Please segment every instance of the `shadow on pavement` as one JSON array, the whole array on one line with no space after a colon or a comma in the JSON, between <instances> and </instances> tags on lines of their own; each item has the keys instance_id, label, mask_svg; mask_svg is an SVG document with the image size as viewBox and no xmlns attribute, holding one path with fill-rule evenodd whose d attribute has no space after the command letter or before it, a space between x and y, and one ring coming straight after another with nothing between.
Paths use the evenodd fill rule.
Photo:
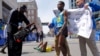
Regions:
<instances>
[{"instance_id":1,"label":"shadow on pavement","mask_svg":"<svg viewBox=\"0 0 100 56\"><path fill-rule=\"evenodd\" d=\"M22 52L22 55L27 54L31 54L35 52Z\"/></svg>"}]
</instances>

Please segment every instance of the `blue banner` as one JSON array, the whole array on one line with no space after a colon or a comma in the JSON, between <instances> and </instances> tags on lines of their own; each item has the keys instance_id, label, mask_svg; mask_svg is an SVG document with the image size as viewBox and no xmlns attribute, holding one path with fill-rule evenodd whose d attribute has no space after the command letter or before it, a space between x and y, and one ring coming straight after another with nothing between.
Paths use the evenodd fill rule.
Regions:
<instances>
[{"instance_id":1,"label":"blue banner","mask_svg":"<svg viewBox=\"0 0 100 56\"><path fill-rule=\"evenodd\" d=\"M4 25L0 20L0 46L4 45L6 41L5 37L4 36Z\"/></svg>"}]
</instances>

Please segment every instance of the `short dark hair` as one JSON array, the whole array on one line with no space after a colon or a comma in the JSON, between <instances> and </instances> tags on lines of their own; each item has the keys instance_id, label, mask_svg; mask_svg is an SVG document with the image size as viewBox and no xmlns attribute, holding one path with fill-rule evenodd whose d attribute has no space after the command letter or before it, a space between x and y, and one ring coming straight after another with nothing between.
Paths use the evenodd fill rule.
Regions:
<instances>
[{"instance_id":1,"label":"short dark hair","mask_svg":"<svg viewBox=\"0 0 100 56\"><path fill-rule=\"evenodd\" d=\"M24 5L19 8L21 9L27 9L27 7L28 6Z\"/></svg>"},{"instance_id":2,"label":"short dark hair","mask_svg":"<svg viewBox=\"0 0 100 56\"><path fill-rule=\"evenodd\" d=\"M59 1L59 3L63 4L65 7L65 3L63 1Z\"/></svg>"}]
</instances>

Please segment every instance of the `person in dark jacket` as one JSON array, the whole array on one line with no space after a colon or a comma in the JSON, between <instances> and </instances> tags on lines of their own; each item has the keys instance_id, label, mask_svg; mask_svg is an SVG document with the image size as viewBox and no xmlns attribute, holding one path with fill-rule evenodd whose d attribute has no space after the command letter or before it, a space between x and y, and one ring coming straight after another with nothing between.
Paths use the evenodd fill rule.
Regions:
<instances>
[{"instance_id":1,"label":"person in dark jacket","mask_svg":"<svg viewBox=\"0 0 100 56\"><path fill-rule=\"evenodd\" d=\"M28 20L25 16L24 13L27 12L27 8L26 5L22 5L24 6L21 6L19 10L17 9L12 12L10 16L10 19L8 23L10 26L10 31L8 33L8 39L7 37L8 43L8 56L21 56L22 50L22 41L19 43L14 40L14 36L13 36L20 28L19 23L22 23L23 21L27 24L25 25L29 25L29 21Z\"/></svg>"}]
</instances>

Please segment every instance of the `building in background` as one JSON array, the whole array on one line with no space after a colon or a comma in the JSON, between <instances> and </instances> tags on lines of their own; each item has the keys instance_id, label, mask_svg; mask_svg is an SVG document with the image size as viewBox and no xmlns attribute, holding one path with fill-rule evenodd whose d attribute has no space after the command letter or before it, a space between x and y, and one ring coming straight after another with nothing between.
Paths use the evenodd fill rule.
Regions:
<instances>
[{"instance_id":1,"label":"building in background","mask_svg":"<svg viewBox=\"0 0 100 56\"><path fill-rule=\"evenodd\" d=\"M34 22L37 17L38 19L37 13L38 15L37 9L38 11L37 5L35 0L30 1L32 0L28 1L24 2L26 1L23 2L18 2L18 7L23 6L21 5L26 5L28 10L28 15L25 16L27 16L29 21L30 21L30 23Z\"/></svg>"},{"instance_id":2,"label":"building in background","mask_svg":"<svg viewBox=\"0 0 100 56\"><path fill-rule=\"evenodd\" d=\"M38 9L37 4L35 0L27 0L29 1L19 2L18 3L18 8L23 5L26 5L28 10L27 9L28 13L27 15L26 13L26 16L30 22L31 23L33 23L34 22L38 30L38 32L42 31L42 25L41 20L38 16ZM23 24L24 26L26 25L24 24Z\"/></svg>"},{"instance_id":3,"label":"building in background","mask_svg":"<svg viewBox=\"0 0 100 56\"><path fill-rule=\"evenodd\" d=\"M0 0L0 19L3 19L5 23L6 22L7 22L8 19L7 19L10 12L10 10L14 8L14 9L17 8L17 0Z\"/></svg>"},{"instance_id":4,"label":"building in background","mask_svg":"<svg viewBox=\"0 0 100 56\"><path fill-rule=\"evenodd\" d=\"M75 1L77 0L70 0L69 2L69 6L71 9L76 8L76 4Z\"/></svg>"},{"instance_id":5,"label":"building in background","mask_svg":"<svg viewBox=\"0 0 100 56\"><path fill-rule=\"evenodd\" d=\"M38 33L39 32L43 31L42 23L40 18L39 16L36 20L36 25L38 29Z\"/></svg>"}]
</instances>

